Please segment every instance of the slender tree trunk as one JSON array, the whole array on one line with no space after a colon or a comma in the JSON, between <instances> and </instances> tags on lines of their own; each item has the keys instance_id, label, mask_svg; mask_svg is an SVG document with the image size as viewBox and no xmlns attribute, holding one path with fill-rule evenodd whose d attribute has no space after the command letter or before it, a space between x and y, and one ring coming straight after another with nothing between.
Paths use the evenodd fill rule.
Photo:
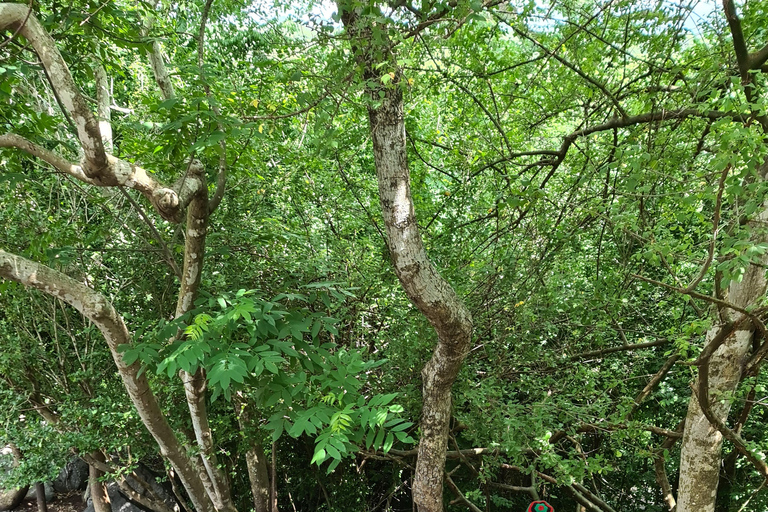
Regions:
<instances>
[{"instance_id":1,"label":"slender tree trunk","mask_svg":"<svg viewBox=\"0 0 768 512\"><path fill-rule=\"evenodd\" d=\"M35 485L36 500L38 512L47 512L47 505L45 491L45 486L43 482L36 482Z\"/></svg>"},{"instance_id":2,"label":"slender tree trunk","mask_svg":"<svg viewBox=\"0 0 768 512\"><path fill-rule=\"evenodd\" d=\"M159 406L138 361L126 366L121 353L121 345L131 344L131 336L123 320L104 296L73 279L49 267L0 250L0 277L18 282L25 286L37 289L62 300L75 308L96 325L105 337L119 374L126 390L144 425L158 444L161 454L172 464L189 495L197 512L210 512L215 509L205 490L197 467L187 455L188 449L179 442Z\"/></svg>"},{"instance_id":3,"label":"slender tree trunk","mask_svg":"<svg viewBox=\"0 0 768 512\"><path fill-rule=\"evenodd\" d=\"M155 38L152 42L152 48L148 53L148 57L153 73L156 82L164 100L175 98L175 90L169 73L165 64L165 54L159 41ZM148 35L154 23L154 16L148 16L144 20L140 33L144 38ZM152 2L152 7L156 8L158 2Z\"/></svg>"},{"instance_id":4,"label":"slender tree trunk","mask_svg":"<svg viewBox=\"0 0 768 512\"><path fill-rule=\"evenodd\" d=\"M277 473L276 464L277 454L276 456L277 449L277 445L274 441L271 446L271 454L270 477L270 512L279 512L278 506L277 485Z\"/></svg>"},{"instance_id":5,"label":"slender tree trunk","mask_svg":"<svg viewBox=\"0 0 768 512\"><path fill-rule=\"evenodd\" d=\"M94 512L111 512L111 507L107 500L107 496L103 484L99 479L105 474L94 466L89 464L89 473L88 484L90 491L90 495L94 508ZM97 450L90 454L92 458L100 462L105 462L104 454Z\"/></svg>"},{"instance_id":6,"label":"slender tree trunk","mask_svg":"<svg viewBox=\"0 0 768 512\"><path fill-rule=\"evenodd\" d=\"M246 453L246 461L253 498L254 508L254 512L270 512L270 484L266 460L266 456L263 448L260 443L253 443Z\"/></svg>"},{"instance_id":7,"label":"slender tree trunk","mask_svg":"<svg viewBox=\"0 0 768 512\"><path fill-rule=\"evenodd\" d=\"M363 69L369 103L369 123L378 183L380 203L386 230L387 243L396 274L408 297L427 318L437 333L437 344L431 358L422 371L423 404L421 422L421 434L413 486L413 498L420 512L443 512L443 481L451 408L451 389L470 347L473 324L470 313L450 285L438 272L427 256L419 230L410 189L410 174L407 161L403 92L403 82L387 40L377 46L367 21L342 1L337 3L345 26L352 37L352 47Z\"/></svg>"},{"instance_id":8,"label":"slender tree trunk","mask_svg":"<svg viewBox=\"0 0 768 512\"><path fill-rule=\"evenodd\" d=\"M721 461L722 435L705 417L695 392L690 400L682 446L680 468L680 481L676 512L714 512ZM744 364L750 350L753 326L748 323L739 326L714 353L709 362L707 394L709 398L712 413L722 421L726 421L731 406L730 399L741 378ZM765 63L768 55L761 51L750 53L733 0L722 0L724 12L732 38L733 47L747 103L759 103L760 85L752 82L753 72L761 69ZM765 255L748 267L740 282L732 282L728 288L727 297L729 302L742 308L753 306L762 298L766 290L765 266L768 259ZM765 228L768 217L768 203L764 203L762 212L749 223L754 243L765 243L768 239ZM739 314L727 308L719 312L719 317L707 335L708 343L715 339L724 325L735 320ZM756 110L751 113L762 129L763 135L768 132L768 118L764 113ZM759 170L762 180L766 180L768 165L766 160ZM693 389L698 389L699 378Z\"/></svg>"},{"instance_id":9,"label":"slender tree trunk","mask_svg":"<svg viewBox=\"0 0 768 512\"><path fill-rule=\"evenodd\" d=\"M252 409L244 400L242 393L237 393L234 398L235 411L238 419L241 435L249 447L246 452L245 457L254 505L254 512L270 512L270 488L269 475L266 456L262 444L253 439L252 433L257 429L252 414Z\"/></svg>"},{"instance_id":10,"label":"slender tree trunk","mask_svg":"<svg viewBox=\"0 0 768 512\"><path fill-rule=\"evenodd\" d=\"M226 474L219 465L209 422L206 403L207 395L207 381L203 369L199 369L193 374L181 370L180 375L184 388L193 428L200 453L200 460L202 464L201 477L212 502L218 511L235 511ZM193 309L198 293L202 275L208 219L208 208L207 187L203 186L187 207L186 235L183 266L176 310L176 318ZM197 161L191 161L186 172L205 182L202 164Z\"/></svg>"}]
</instances>

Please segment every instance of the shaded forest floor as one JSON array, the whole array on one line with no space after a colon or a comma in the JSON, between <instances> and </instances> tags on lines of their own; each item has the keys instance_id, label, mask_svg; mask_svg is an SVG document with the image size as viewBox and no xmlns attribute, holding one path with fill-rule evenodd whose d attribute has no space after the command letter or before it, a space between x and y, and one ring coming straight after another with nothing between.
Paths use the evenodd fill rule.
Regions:
<instances>
[{"instance_id":1,"label":"shaded forest floor","mask_svg":"<svg viewBox=\"0 0 768 512\"><path fill-rule=\"evenodd\" d=\"M82 497L82 492L74 492L69 494L62 494L56 495L55 499L47 504L47 508L48 512L81 512L85 510L86 506L83 502ZM31 500L26 500L12 512L37 512L37 501L33 499Z\"/></svg>"}]
</instances>

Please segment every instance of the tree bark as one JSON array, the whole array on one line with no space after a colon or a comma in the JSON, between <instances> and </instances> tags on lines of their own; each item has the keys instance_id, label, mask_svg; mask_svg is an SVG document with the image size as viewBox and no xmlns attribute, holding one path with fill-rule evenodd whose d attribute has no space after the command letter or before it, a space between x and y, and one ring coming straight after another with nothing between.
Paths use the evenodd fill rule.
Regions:
<instances>
[{"instance_id":1,"label":"tree bark","mask_svg":"<svg viewBox=\"0 0 768 512\"><path fill-rule=\"evenodd\" d=\"M438 272L427 256L419 230L410 188L410 175L407 160L404 106L401 77L386 40L378 47L371 36L369 22L340 1L338 5L342 20L352 39L352 47L363 69L369 103L368 112L381 207L385 226L387 243L396 274L408 297L428 320L437 333L437 344L431 358L422 371L423 407L421 421L421 435L413 485L413 498L420 512L443 512L443 481L451 408L451 389L470 347L473 325L471 315L451 286Z\"/></svg>"},{"instance_id":2,"label":"tree bark","mask_svg":"<svg viewBox=\"0 0 768 512\"><path fill-rule=\"evenodd\" d=\"M714 512L721 461L722 434L704 415L696 393L692 393L687 414L681 452L680 475L677 505L677 512ZM712 413L725 422L731 407L730 397L738 385L752 343L753 325L743 322L716 350L709 361L708 376L708 393ZM750 265L747 269L741 282L732 282L728 288L728 298L730 303L743 309L753 304L766 293L765 266L768 260L764 255L760 261ZM707 345L711 342L726 325L735 321L740 314L727 308L719 313L722 319L707 332ZM765 208L757 218L750 223L755 235L753 239L756 243L768 241L760 226L768 222L768 208ZM698 380L693 389L698 387Z\"/></svg>"},{"instance_id":3,"label":"tree bark","mask_svg":"<svg viewBox=\"0 0 768 512\"><path fill-rule=\"evenodd\" d=\"M199 180L186 177L169 187L162 184L150 176L144 169L106 153L99 124L76 85L67 66L50 35L45 31L26 5L18 4L0 3L0 29L13 29L27 38L39 57L62 108L76 125L78 138L84 157L80 164L73 164L60 156L14 134L0 134L0 147L12 147L20 149L53 165L59 170L87 183L98 186L121 186L134 189L146 197L164 219L177 223L182 220L182 212L189 202L203 187Z\"/></svg>"},{"instance_id":4,"label":"tree bark","mask_svg":"<svg viewBox=\"0 0 768 512\"><path fill-rule=\"evenodd\" d=\"M152 42L152 48L148 53L148 57L153 73L156 82L164 100L175 98L175 92L174 87L165 63L165 54L159 41L155 38ZM154 24L155 16L147 16L144 21L141 32L142 37L146 37ZM153 1L151 4L153 8L157 8L157 1Z\"/></svg>"},{"instance_id":5,"label":"tree bark","mask_svg":"<svg viewBox=\"0 0 768 512\"><path fill-rule=\"evenodd\" d=\"M257 429L258 425L254 422L253 409L245 400L242 393L238 392L233 396L233 400L241 436L248 446L245 457L252 494L254 507L254 512L270 512L270 484L266 457L262 444L254 439L253 434Z\"/></svg>"},{"instance_id":6,"label":"tree bark","mask_svg":"<svg viewBox=\"0 0 768 512\"><path fill-rule=\"evenodd\" d=\"M721 431L706 418L695 391L690 398L681 453L680 479L676 512L713 512L715 508L721 461L722 437ZM725 423L731 406L730 397L739 383L750 348L754 326L749 323L741 323L714 352L706 367L708 380L706 388L714 421ZM746 97L752 103L754 92L750 85L750 71L760 69L767 56L762 51L755 54L749 54L733 0L723 0L723 7L732 37L733 48L738 64ZM756 303L766 292L765 268L768 258L764 255L748 267L741 282L732 282L727 289L729 303L742 308L746 308ZM736 320L738 313L725 307L719 313L719 317L707 334L707 344L718 338L721 330ZM749 223L752 233L752 241L759 243L768 241L764 228L768 215L768 203L764 203L762 212ZM768 117L758 112L752 112L765 133L768 129ZM767 161L760 170L761 178L766 180ZM693 389L700 389L699 375Z\"/></svg>"},{"instance_id":7,"label":"tree bark","mask_svg":"<svg viewBox=\"0 0 768 512\"><path fill-rule=\"evenodd\" d=\"M38 512L47 512L47 505L45 491L45 486L43 482L36 482L35 485L36 500Z\"/></svg>"},{"instance_id":8,"label":"tree bark","mask_svg":"<svg viewBox=\"0 0 768 512\"><path fill-rule=\"evenodd\" d=\"M226 474L219 466L209 422L206 403L207 393L207 383L204 370L199 369L193 374L181 370L180 374L184 388L193 429L199 450L202 465L201 478L208 494L216 509L220 511L235 511ZM201 280L207 231L208 211L207 187L203 186L193 198L187 210L186 234L183 267L176 309L176 318L191 310L197 297ZM187 175L205 184L204 169L199 161L193 160L188 164Z\"/></svg>"},{"instance_id":9,"label":"tree bark","mask_svg":"<svg viewBox=\"0 0 768 512\"><path fill-rule=\"evenodd\" d=\"M0 277L15 281L27 287L38 289L71 305L97 326L104 336L126 390L143 423L158 444L161 453L174 467L198 512L212 512L214 507L205 490L195 464L187 455L188 449L179 442L159 406L138 361L130 365L124 363L121 353L121 346L131 344L131 336L123 320L104 296L60 272L46 266L0 250Z\"/></svg>"},{"instance_id":10,"label":"tree bark","mask_svg":"<svg viewBox=\"0 0 768 512\"><path fill-rule=\"evenodd\" d=\"M90 495L94 508L94 512L111 512L111 507L108 502L106 493L103 484L99 479L105 474L94 465L89 464L89 471L88 484L90 491ZM97 450L90 454L93 459L99 462L105 462L104 454Z\"/></svg>"},{"instance_id":11,"label":"tree bark","mask_svg":"<svg viewBox=\"0 0 768 512\"><path fill-rule=\"evenodd\" d=\"M114 149L113 144L113 136L111 124L111 108L112 98L110 90L109 80L105 70L101 63L97 63L94 67L94 76L96 84L97 113L100 133L105 150L111 153Z\"/></svg>"}]
</instances>

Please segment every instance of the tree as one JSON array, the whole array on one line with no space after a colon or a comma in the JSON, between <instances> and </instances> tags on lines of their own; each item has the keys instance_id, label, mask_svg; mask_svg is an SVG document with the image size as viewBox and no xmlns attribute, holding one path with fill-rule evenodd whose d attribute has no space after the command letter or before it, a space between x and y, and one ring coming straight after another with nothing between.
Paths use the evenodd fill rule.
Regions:
<instances>
[{"instance_id":1,"label":"tree","mask_svg":"<svg viewBox=\"0 0 768 512\"><path fill-rule=\"evenodd\" d=\"M407 84L391 50L392 40L387 34L387 26L381 27L375 20L381 13L356 3L338 2L339 14L351 38L351 46L366 84L365 91L379 192L388 249L396 274L408 296L435 329L438 339L433 355L422 371L423 382L421 427L422 433L413 485L414 501L421 512L443 511L442 495L445 459L451 415L451 393L453 384L470 347L472 331L472 317L449 283L441 276L428 257L421 237L411 192L411 180L408 166L403 91Z\"/></svg>"},{"instance_id":2,"label":"tree","mask_svg":"<svg viewBox=\"0 0 768 512\"><path fill-rule=\"evenodd\" d=\"M762 269L765 246L759 226L765 194L760 58L737 40L759 39L763 7L746 5L742 24L730 10L733 42L721 40L727 20L716 13L691 33L689 5L650 8L631 2L515 6L494 2L338 2L335 16L311 6L188 1L174 6L41 4L33 17L22 4L2 4L7 38L1 45L4 98L0 191L3 202L2 275L26 286L0 282L2 440L22 437L28 457L16 472L20 483L38 481L52 469L35 443L46 442L60 459L71 446L88 456L94 470L112 472L137 460L162 470L165 456L169 482L183 484L195 509L265 509L279 497L301 509L368 510L417 504L420 510L524 508L532 499L545 498L556 507L608 511L643 505L652 510L688 506L697 495L711 506L718 477L717 510L760 505L762 433ZM682 424L695 370L699 374L689 412L712 435L707 465L689 457L697 430ZM720 352L738 344L744 366L720 364ZM42 419L20 421L21 407L34 407ZM728 449L720 474L719 431ZM711 407L695 408L700 396L708 397Z\"/></svg>"},{"instance_id":3,"label":"tree","mask_svg":"<svg viewBox=\"0 0 768 512\"><path fill-rule=\"evenodd\" d=\"M733 394L744 377L756 371L761 358L759 349L755 349L763 336L764 328L762 321L754 312L766 291L765 268L766 258L762 255L755 255L748 258L737 277L726 278L721 272L722 283L716 297L720 300L704 349L697 359L699 371L686 416L680 466L680 487L676 510L683 512L691 510L714 511L721 465L721 450L724 434L744 454L752 461L763 475L768 475L765 465L749 452L739 434L742 425L738 424L735 430L731 430L726 424ZM752 75L761 68L768 58L768 45L756 53L749 53L734 2L725 0L723 7L731 34L741 84L738 90L743 94L750 112L744 128L754 123L763 137L768 125L768 118L754 106L760 103L760 81ZM751 244L763 245L766 241L761 225L768 216L768 211L760 206L747 223ZM764 180L767 167L764 161L755 171L756 179ZM754 167L754 155L740 166ZM710 257L699 275L703 276L712 260ZM716 219L714 223L713 244L717 236L718 227ZM731 167L730 162L723 172L722 183ZM685 291L693 291L698 283L694 281Z\"/></svg>"}]
</instances>

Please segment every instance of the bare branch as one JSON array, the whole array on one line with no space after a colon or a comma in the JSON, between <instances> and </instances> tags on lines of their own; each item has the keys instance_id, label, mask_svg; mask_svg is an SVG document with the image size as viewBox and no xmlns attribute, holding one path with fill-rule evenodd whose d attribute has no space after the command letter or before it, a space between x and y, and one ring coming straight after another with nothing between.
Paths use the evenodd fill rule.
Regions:
<instances>
[{"instance_id":1,"label":"bare branch","mask_svg":"<svg viewBox=\"0 0 768 512\"><path fill-rule=\"evenodd\" d=\"M724 187L725 181L732 165L728 164L722 172L719 182L713 219L713 229L712 238L709 245L707 258L699 273L689 285L685 288L683 293L687 293L693 291L704 278L714 258L716 242L719 230L719 225Z\"/></svg>"},{"instance_id":2,"label":"bare branch","mask_svg":"<svg viewBox=\"0 0 768 512\"><path fill-rule=\"evenodd\" d=\"M19 149L50 164L60 171L70 175L81 181L95 186L106 187L119 186L133 189L139 192L149 200L158 212L164 219L177 223L181 221L183 210L198 191L202 190L203 186L200 175L196 174L183 178L173 185L169 187L162 184L153 178L145 169L110 155L106 155L109 166L112 171L112 179L108 181L90 177L82 166L73 164L60 156L18 135L8 133L0 136L0 147Z\"/></svg>"},{"instance_id":3,"label":"bare branch","mask_svg":"<svg viewBox=\"0 0 768 512\"><path fill-rule=\"evenodd\" d=\"M132 345L131 336L122 318L107 299L101 294L68 276L49 267L6 252L0 249L0 278L8 279L60 299L75 308L96 325L105 337L119 374L129 396L144 424L155 439L163 454L175 468L189 493L196 509L206 512L211 512L210 503L194 491L201 488L200 478L187 454L188 449L179 442L160 408L138 361L128 366L123 360L122 347Z\"/></svg>"},{"instance_id":4,"label":"bare branch","mask_svg":"<svg viewBox=\"0 0 768 512\"><path fill-rule=\"evenodd\" d=\"M667 339L661 339L656 341L634 344L629 344L586 352L574 355L569 358L571 360L576 360L599 356L620 351L629 351L652 347L658 346L670 343L671 340Z\"/></svg>"},{"instance_id":5,"label":"bare branch","mask_svg":"<svg viewBox=\"0 0 768 512\"><path fill-rule=\"evenodd\" d=\"M449 474L445 474L448 485L457 497L458 500L469 508L473 512L483 512L483 511L466 498L451 478Z\"/></svg>"},{"instance_id":6,"label":"bare branch","mask_svg":"<svg viewBox=\"0 0 768 512\"><path fill-rule=\"evenodd\" d=\"M634 413L641 404L650 394L653 390L664 378L677 361L680 359L680 355L676 353L669 358L662 367L651 379L639 394L635 398L631 409L626 415L625 420L629 420Z\"/></svg>"},{"instance_id":7,"label":"bare branch","mask_svg":"<svg viewBox=\"0 0 768 512\"><path fill-rule=\"evenodd\" d=\"M68 67L57 48L55 42L42 26L27 6L20 4L0 3L0 29L14 28L29 41L38 55L54 90L61 103L74 122L84 154L86 164L84 168L85 174L92 179L99 179L110 176L110 167L102 141L98 124L86 101L75 84Z\"/></svg>"},{"instance_id":8,"label":"bare branch","mask_svg":"<svg viewBox=\"0 0 768 512\"><path fill-rule=\"evenodd\" d=\"M0 135L0 148L14 148L19 149L46 162L51 165L59 171L70 175L79 180L92 185L100 185L95 181L87 176L85 172L81 166L70 162L61 156L38 145L20 136L10 133Z\"/></svg>"}]
</instances>

